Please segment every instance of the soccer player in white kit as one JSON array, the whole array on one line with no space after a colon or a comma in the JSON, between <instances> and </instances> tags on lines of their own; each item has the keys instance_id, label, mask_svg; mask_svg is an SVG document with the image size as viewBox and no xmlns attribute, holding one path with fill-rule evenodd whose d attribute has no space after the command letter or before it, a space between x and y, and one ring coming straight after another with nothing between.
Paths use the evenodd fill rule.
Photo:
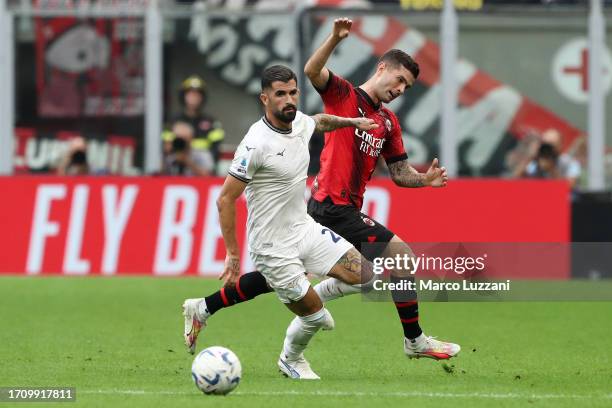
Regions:
<instances>
[{"instance_id":1,"label":"soccer player in white kit","mask_svg":"<svg viewBox=\"0 0 612 408\"><path fill-rule=\"evenodd\" d=\"M265 69L262 75L262 91L260 98L265 108L265 115L252 126L238 147L217 203L222 231L227 253L223 276L240 273L240 251L235 232L235 202L245 191L248 211L247 229L249 252L257 268L280 299L297 316L288 327L278 366L284 375L297 379L319 379L304 358L303 353L309 341L319 329L333 329L334 323L332 317L306 277L306 272L319 277L331 276L351 285L361 286L373 280L371 266L350 243L329 229L317 223L308 215L304 196L309 158L308 143L314 131L328 131L351 125L365 131L378 127L373 120L365 118L344 118L323 114L308 116L297 110L299 92L295 74L287 67L276 65Z\"/></svg>"}]
</instances>

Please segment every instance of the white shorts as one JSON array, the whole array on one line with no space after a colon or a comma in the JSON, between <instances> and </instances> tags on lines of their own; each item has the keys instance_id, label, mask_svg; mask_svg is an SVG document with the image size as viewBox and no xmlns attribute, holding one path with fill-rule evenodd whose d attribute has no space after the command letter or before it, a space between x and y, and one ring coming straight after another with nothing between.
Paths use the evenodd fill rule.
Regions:
<instances>
[{"instance_id":1,"label":"white shorts","mask_svg":"<svg viewBox=\"0 0 612 408\"><path fill-rule=\"evenodd\" d=\"M281 253L267 254L249 253L257 269L265 278L271 288L275 290L281 302L286 303L294 302L303 298L306 294L310 285L305 273L309 273L319 277L325 277L340 258L353 246L346 240L329 229L311 219L304 227L306 229L303 239L291 247L284 249Z\"/></svg>"}]
</instances>

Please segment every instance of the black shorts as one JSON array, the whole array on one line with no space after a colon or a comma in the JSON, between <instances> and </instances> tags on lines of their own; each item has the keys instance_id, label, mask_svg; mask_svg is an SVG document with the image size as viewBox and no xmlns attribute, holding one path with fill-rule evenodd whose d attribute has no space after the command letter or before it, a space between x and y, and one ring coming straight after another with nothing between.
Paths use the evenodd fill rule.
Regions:
<instances>
[{"instance_id":1,"label":"black shorts","mask_svg":"<svg viewBox=\"0 0 612 408\"><path fill-rule=\"evenodd\" d=\"M365 258L371 261L380 255L395 234L389 230L384 226L361 212L355 207L351 205L335 205L328 196L322 203L311 198L308 203L308 213L317 222L329 228L351 243ZM362 245L370 243L372 245Z\"/></svg>"}]
</instances>

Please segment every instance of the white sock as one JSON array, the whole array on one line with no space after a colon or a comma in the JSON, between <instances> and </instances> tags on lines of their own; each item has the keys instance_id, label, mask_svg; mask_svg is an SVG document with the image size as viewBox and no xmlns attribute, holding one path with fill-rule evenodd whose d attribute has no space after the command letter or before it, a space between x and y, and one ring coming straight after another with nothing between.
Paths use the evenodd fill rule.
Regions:
<instances>
[{"instance_id":1,"label":"white sock","mask_svg":"<svg viewBox=\"0 0 612 408\"><path fill-rule=\"evenodd\" d=\"M211 316L210 312L208 310L206 303L205 298L202 298L198 303L196 311L196 313L198 320L203 321L207 319L207 318Z\"/></svg>"},{"instance_id":2,"label":"white sock","mask_svg":"<svg viewBox=\"0 0 612 408\"><path fill-rule=\"evenodd\" d=\"M364 289L373 284L375 277L373 277L370 281L364 284L350 285L343 282L335 278L329 278L322 281L315 285L314 289L321 299L323 303L345 296L361 292Z\"/></svg>"},{"instance_id":3,"label":"white sock","mask_svg":"<svg viewBox=\"0 0 612 408\"><path fill-rule=\"evenodd\" d=\"M327 309L323 308L312 315L295 317L290 324L287 330L283 348L283 352L288 360L294 360L298 359L306 348L310 340L319 329L332 329L334 325L333 318Z\"/></svg>"}]
</instances>

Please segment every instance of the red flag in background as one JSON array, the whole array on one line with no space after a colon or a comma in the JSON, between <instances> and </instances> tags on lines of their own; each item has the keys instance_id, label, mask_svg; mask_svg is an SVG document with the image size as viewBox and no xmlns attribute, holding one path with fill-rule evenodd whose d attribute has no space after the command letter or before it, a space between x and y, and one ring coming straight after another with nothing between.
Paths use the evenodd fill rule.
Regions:
<instances>
[{"instance_id":1,"label":"red flag in background","mask_svg":"<svg viewBox=\"0 0 612 408\"><path fill-rule=\"evenodd\" d=\"M108 116L131 116L142 115L144 111L144 68L143 45L143 19L128 18L116 19L79 19L71 17L60 18L37 18L35 30L36 36L37 84L38 96L38 114L43 117Z\"/></svg>"}]
</instances>

